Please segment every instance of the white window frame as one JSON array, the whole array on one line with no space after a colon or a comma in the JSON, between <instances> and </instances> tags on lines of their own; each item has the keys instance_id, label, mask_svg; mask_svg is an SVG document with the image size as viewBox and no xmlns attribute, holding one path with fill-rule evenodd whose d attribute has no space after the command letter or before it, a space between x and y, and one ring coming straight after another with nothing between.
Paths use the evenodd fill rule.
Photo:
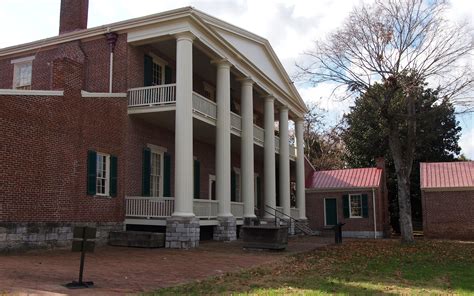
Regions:
<instances>
[{"instance_id":1,"label":"white window frame","mask_svg":"<svg viewBox=\"0 0 474 296\"><path fill-rule=\"evenodd\" d=\"M163 197L164 181L164 153L167 152L167 149L163 147L150 144L146 145L150 150L150 195L153 197ZM152 174L153 170L153 154L159 155L160 159L160 171L161 175L159 175L159 182L158 195L155 195L153 191L153 178L156 177Z\"/></svg>"},{"instance_id":2,"label":"white window frame","mask_svg":"<svg viewBox=\"0 0 474 296\"><path fill-rule=\"evenodd\" d=\"M349 194L349 218L363 218L363 211L362 198L362 194ZM358 195L360 202L360 216L358 216L352 215L352 197L357 197Z\"/></svg>"},{"instance_id":3,"label":"white window frame","mask_svg":"<svg viewBox=\"0 0 474 296\"><path fill-rule=\"evenodd\" d=\"M154 81L152 81L153 86L154 85L164 85L165 83L165 68L168 63L164 60L153 53L149 53L153 60L153 64L155 64L160 66L161 68L161 79L160 83L154 83ZM154 68L153 70L154 65L152 67L152 80L154 79Z\"/></svg>"},{"instance_id":4,"label":"white window frame","mask_svg":"<svg viewBox=\"0 0 474 296\"><path fill-rule=\"evenodd\" d=\"M327 222L326 215L327 217L326 210L326 200L329 199L334 199L336 202L336 223L338 223L338 215L337 198L333 197L325 197L324 200L324 226L326 227L333 226L335 225L328 225Z\"/></svg>"},{"instance_id":5,"label":"white window frame","mask_svg":"<svg viewBox=\"0 0 474 296\"><path fill-rule=\"evenodd\" d=\"M96 195L99 196L110 196L110 155L108 154L97 152L96 155ZM105 158L106 165L105 172L105 178L101 178L99 176L98 172L99 168L99 157ZM103 179L105 179L104 193L99 193L97 182L98 178Z\"/></svg>"},{"instance_id":6,"label":"white window frame","mask_svg":"<svg viewBox=\"0 0 474 296\"><path fill-rule=\"evenodd\" d=\"M13 79L12 88L15 89L31 89L32 80L33 62L34 58L35 60L35 56L29 56L31 57L26 57L18 59L12 60L11 62L14 66L13 75ZM20 71L21 67L23 67L26 66L30 68L28 80L29 80L29 83L20 84Z\"/></svg>"},{"instance_id":7,"label":"white window frame","mask_svg":"<svg viewBox=\"0 0 474 296\"><path fill-rule=\"evenodd\" d=\"M242 202L241 181L241 173L240 168L238 168L234 167L233 169L236 176L236 195L235 202Z\"/></svg>"},{"instance_id":8,"label":"white window frame","mask_svg":"<svg viewBox=\"0 0 474 296\"><path fill-rule=\"evenodd\" d=\"M209 182L208 199L211 200L212 200L212 182L216 182L216 176L212 174L209 174ZM216 199L217 201L217 197L216 195Z\"/></svg>"}]
</instances>

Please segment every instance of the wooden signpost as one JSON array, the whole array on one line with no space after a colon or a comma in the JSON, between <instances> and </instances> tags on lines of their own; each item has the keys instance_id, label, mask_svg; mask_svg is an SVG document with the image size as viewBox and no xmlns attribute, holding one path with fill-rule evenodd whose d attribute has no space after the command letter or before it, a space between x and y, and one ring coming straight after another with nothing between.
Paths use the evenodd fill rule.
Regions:
<instances>
[{"instance_id":1,"label":"wooden signpost","mask_svg":"<svg viewBox=\"0 0 474 296\"><path fill-rule=\"evenodd\" d=\"M74 281L70 283L66 284L66 287L71 289L84 288L88 288L94 285L92 281L83 282L83 273L85 257L85 252L91 253L94 251L95 245L96 232L96 228L90 227L74 227L73 234L72 252L81 252L80 268L79 273L79 281Z\"/></svg>"}]
</instances>

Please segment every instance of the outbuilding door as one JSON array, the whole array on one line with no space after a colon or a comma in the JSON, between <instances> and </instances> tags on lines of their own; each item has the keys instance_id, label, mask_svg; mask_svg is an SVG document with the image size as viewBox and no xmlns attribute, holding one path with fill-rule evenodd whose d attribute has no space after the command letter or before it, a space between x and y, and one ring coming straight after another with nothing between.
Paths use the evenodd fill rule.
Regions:
<instances>
[{"instance_id":1,"label":"outbuilding door","mask_svg":"<svg viewBox=\"0 0 474 296\"><path fill-rule=\"evenodd\" d=\"M325 225L328 226L332 226L337 224L337 206L336 199L334 198L326 198L324 199L325 203Z\"/></svg>"}]
</instances>

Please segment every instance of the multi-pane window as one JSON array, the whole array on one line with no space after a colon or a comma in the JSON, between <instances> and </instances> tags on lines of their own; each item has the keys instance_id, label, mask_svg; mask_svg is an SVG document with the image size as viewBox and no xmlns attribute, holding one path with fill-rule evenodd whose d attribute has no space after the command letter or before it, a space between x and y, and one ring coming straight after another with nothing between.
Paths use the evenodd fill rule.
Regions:
<instances>
[{"instance_id":1,"label":"multi-pane window","mask_svg":"<svg viewBox=\"0 0 474 296\"><path fill-rule=\"evenodd\" d=\"M108 196L109 194L110 167L110 156L105 154L97 153L96 164L96 170L97 168L96 175L96 193L97 195L101 195Z\"/></svg>"},{"instance_id":2,"label":"multi-pane window","mask_svg":"<svg viewBox=\"0 0 474 296\"><path fill-rule=\"evenodd\" d=\"M164 196L163 195L163 153L161 152L152 151L151 154L151 162L150 185L150 192L151 196L158 197Z\"/></svg>"},{"instance_id":3,"label":"multi-pane window","mask_svg":"<svg viewBox=\"0 0 474 296\"><path fill-rule=\"evenodd\" d=\"M350 195L349 203L350 211L350 218L362 218L362 197L359 193L358 195Z\"/></svg>"},{"instance_id":4,"label":"multi-pane window","mask_svg":"<svg viewBox=\"0 0 474 296\"><path fill-rule=\"evenodd\" d=\"M154 62L153 63L152 84L155 85L160 85L164 83L164 77L163 72L164 68L161 64Z\"/></svg>"},{"instance_id":5,"label":"multi-pane window","mask_svg":"<svg viewBox=\"0 0 474 296\"><path fill-rule=\"evenodd\" d=\"M31 89L32 67L32 59L24 61L14 63L14 67L13 88L16 89Z\"/></svg>"},{"instance_id":6,"label":"multi-pane window","mask_svg":"<svg viewBox=\"0 0 474 296\"><path fill-rule=\"evenodd\" d=\"M237 202L241 202L241 184L240 171L238 170L236 170L235 173L236 180L235 189L236 190L235 197L236 198L235 201Z\"/></svg>"}]
</instances>

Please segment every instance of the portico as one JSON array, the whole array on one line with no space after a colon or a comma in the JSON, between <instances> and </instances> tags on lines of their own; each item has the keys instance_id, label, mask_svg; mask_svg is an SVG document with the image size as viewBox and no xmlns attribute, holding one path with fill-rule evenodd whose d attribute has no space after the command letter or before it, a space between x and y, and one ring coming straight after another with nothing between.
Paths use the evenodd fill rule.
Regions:
<instances>
[{"instance_id":1,"label":"portico","mask_svg":"<svg viewBox=\"0 0 474 296\"><path fill-rule=\"evenodd\" d=\"M168 83L129 89L129 112L130 118L143 118L174 131L175 136L174 159L174 196L152 197L126 197L127 224L166 225L167 247L178 248L196 247L199 242L199 227L203 225L214 225L214 239L228 241L237 239L237 224L250 223L259 217L273 220L275 214L284 220L291 216L296 219L304 219L304 184L304 162L302 132L302 111L292 107L295 103L288 100L274 84L265 82L256 71L224 50L216 50L220 45L209 46L209 40L190 30L174 34L175 50L175 60L170 63L171 70L174 62L175 79L169 78ZM196 195L196 159L192 143L197 140L207 141L215 147L214 163L215 171L215 200ZM197 72L216 75L212 79L206 75L203 93L194 83L199 80ZM296 207L292 207L290 183L296 180ZM296 137L290 145L289 120L293 120L296 128ZM209 70L193 69L193 65L203 64L203 55L207 56ZM261 174L256 173L256 156L263 162ZM231 160L233 153L239 154L239 164L235 165ZM171 46L160 48L160 43L156 47L172 57L174 53L166 52ZM263 188L263 197L259 208L257 195ZM174 117L174 126L168 120L163 120L164 116ZM201 139L204 130L195 126L206 125L206 135ZM275 208L279 209L284 215L270 211ZM208 192L214 190L210 179ZM238 191L239 201L232 199ZM297 172L291 179L291 171ZM139 41L139 47L146 41ZM172 42L167 37L166 44ZM198 159L201 164L206 160Z\"/></svg>"}]
</instances>

